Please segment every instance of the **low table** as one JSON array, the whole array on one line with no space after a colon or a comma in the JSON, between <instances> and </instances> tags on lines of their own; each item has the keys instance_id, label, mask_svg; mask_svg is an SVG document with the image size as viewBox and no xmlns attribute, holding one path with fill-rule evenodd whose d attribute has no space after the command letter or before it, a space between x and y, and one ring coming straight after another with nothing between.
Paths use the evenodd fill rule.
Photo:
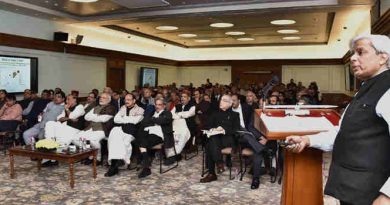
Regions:
<instances>
[{"instance_id":1,"label":"low table","mask_svg":"<svg viewBox=\"0 0 390 205\"><path fill-rule=\"evenodd\" d=\"M34 158L38 159L37 166L38 164L38 172L41 168L42 159L55 160L69 163L69 177L70 187L74 189L74 163L84 159L88 159L91 155L93 158L93 178L97 178L96 164L98 149L79 150L75 152L46 152L40 151L36 149L32 150L30 145L25 147L15 147L9 149L10 169L10 175L11 179L15 178L14 161L14 156L22 156L27 157Z\"/></svg>"}]
</instances>

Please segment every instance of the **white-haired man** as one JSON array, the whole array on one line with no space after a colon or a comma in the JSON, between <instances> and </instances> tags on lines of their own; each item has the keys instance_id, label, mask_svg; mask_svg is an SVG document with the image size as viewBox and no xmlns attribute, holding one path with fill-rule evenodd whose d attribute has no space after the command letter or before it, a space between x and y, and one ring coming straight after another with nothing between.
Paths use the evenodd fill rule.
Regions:
<instances>
[{"instance_id":1,"label":"white-haired man","mask_svg":"<svg viewBox=\"0 0 390 205\"><path fill-rule=\"evenodd\" d=\"M85 120L89 122L88 126L84 130L79 132L72 137L72 142L75 144L80 145L80 139L83 138L90 141L92 147L99 149L98 154L98 160L101 153L100 150L101 146L100 141L107 136L108 136L113 126L113 118L116 112L115 107L110 105L111 97L108 93L102 93L99 99L99 105L95 107L85 115ZM91 164L92 160L90 159L85 161L85 164Z\"/></svg>"},{"instance_id":2,"label":"white-haired man","mask_svg":"<svg viewBox=\"0 0 390 205\"><path fill-rule=\"evenodd\" d=\"M222 132L222 134L213 135L208 138L205 149L207 157L206 156L207 162L208 174L199 181L202 183L206 183L211 182L217 180L215 169L215 165L217 165L218 173L222 173L224 171L224 167L221 150L227 147L232 147L234 143L233 134L240 129L240 124L239 113L235 112L230 109L232 105L232 100L231 96L227 95L223 95L220 102L219 106L219 110L211 115L208 123L207 128L213 129L219 132Z\"/></svg>"},{"instance_id":3,"label":"white-haired man","mask_svg":"<svg viewBox=\"0 0 390 205\"><path fill-rule=\"evenodd\" d=\"M293 144L287 147L294 152L301 152L304 148L309 146L327 151L333 150L332 157L332 161L329 173L329 177L324 193L333 196L341 201L341 205L386 205L390 204L390 138L389 130L390 120L390 63L389 59L390 53L390 40L387 36L377 35L363 35L352 39L351 48L353 54L351 57L351 65L352 71L357 78L364 82L348 106L341 119L339 128L325 133L321 133L313 136L302 136L304 137L292 136L287 138L287 142Z\"/></svg>"}]
</instances>

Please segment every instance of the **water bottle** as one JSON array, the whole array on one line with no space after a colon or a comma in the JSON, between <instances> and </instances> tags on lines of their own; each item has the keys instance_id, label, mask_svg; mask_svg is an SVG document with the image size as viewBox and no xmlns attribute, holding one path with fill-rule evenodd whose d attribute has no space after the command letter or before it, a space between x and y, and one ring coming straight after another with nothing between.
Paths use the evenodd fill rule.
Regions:
<instances>
[{"instance_id":1,"label":"water bottle","mask_svg":"<svg viewBox=\"0 0 390 205\"><path fill-rule=\"evenodd\" d=\"M34 150L35 150L35 138L33 137L31 137L31 149Z\"/></svg>"},{"instance_id":2,"label":"water bottle","mask_svg":"<svg viewBox=\"0 0 390 205\"><path fill-rule=\"evenodd\" d=\"M84 144L83 139L81 136L79 139L80 150L83 151L84 149Z\"/></svg>"}]
</instances>

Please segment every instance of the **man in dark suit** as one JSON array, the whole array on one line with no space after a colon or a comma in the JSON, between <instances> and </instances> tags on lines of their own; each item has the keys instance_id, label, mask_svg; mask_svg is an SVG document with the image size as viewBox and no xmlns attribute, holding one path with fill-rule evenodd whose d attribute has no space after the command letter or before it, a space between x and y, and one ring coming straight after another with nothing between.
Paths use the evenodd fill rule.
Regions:
<instances>
[{"instance_id":1,"label":"man in dark suit","mask_svg":"<svg viewBox=\"0 0 390 205\"><path fill-rule=\"evenodd\" d=\"M124 99L121 97L120 92L116 91L113 91L112 98L111 102L109 103L114 106L116 110L117 113L124 104Z\"/></svg>"},{"instance_id":2,"label":"man in dark suit","mask_svg":"<svg viewBox=\"0 0 390 205\"><path fill-rule=\"evenodd\" d=\"M174 147L174 141L172 124L173 120L171 112L164 109L166 105L163 99L156 99L155 104L155 112L148 115L141 121L140 128L138 133L136 137L136 142L139 148L142 158L142 164L143 168L138 177L141 178L145 178L151 174L150 165L151 167L151 160L148 152L150 152L151 148L156 145L160 144L164 142L164 147L165 149Z\"/></svg>"},{"instance_id":3,"label":"man in dark suit","mask_svg":"<svg viewBox=\"0 0 390 205\"><path fill-rule=\"evenodd\" d=\"M258 189L260 182L260 170L263 157L263 152L265 148L264 144L265 145L267 141L264 137L262 137L259 131L254 128L253 123L254 112L253 108L245 103L241 103L237 94L232 94L232 110L239 114L241 130L249 132L254 135L247 134L243 134L241 138L239 138L239 142L242 148L248 148L253 150L252 162L253 164L253 177L251 187L251 189Z\"/></svg>"},{"instance_id":4,"label":"man in dark suit","mask_svg":"<svg viewBox=\"0 0 390 205\"><path fill-rule=\"evenodd\" d=\"M220 102L220 109L216 112L213 113L210 117L207 127L208 128L215 133L209 136L206 143L205 149L207 157L206 156L207 161L208 175L200 180L201 183L206 183L211 182L217 180L217 176L215 170L215 165L217 165L218 173L222 173L224 171L224 167L221 150L227 147L233 147L234 143L234 139L233 136L240 127L240 122L238 113L231 111L232 102L232 98L228 95L223 95Z\"/></svg>"}]
</instances>

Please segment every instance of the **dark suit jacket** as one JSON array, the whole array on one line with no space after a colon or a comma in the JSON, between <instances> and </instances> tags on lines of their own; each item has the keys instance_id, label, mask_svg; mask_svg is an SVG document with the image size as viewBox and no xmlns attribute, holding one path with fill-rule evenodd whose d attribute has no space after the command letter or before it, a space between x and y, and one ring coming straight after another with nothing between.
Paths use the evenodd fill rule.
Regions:
<instances>
[{"instance_id":1,"label":"dark suit jacket","mask_svg":"<svg viewBox=\"0 0 390 205\"><path fill-rule=\"evenodd\" d=\"M164 143L166 148L170 148L174 146L173 126L172 125L173 120L171 112L164 110L163 110L161 114L157 118L153 117L154 113L150 113L142 120L140 125L141 129L146 128L144 127L152 126L156 124L161 126L163 134L164 134Z\"/></svg>"},{"instance_id":2,"label":"dark suit jacket","mask_svg":"<svg viewBox=\"0 0 390 205\"><path fill-rule=\"evenodd\" d=\"M124 104L124 100L121 96L118 100L111 100L110 104L114 106L116 110L117 113L120 109L125 103ZM119 100L119 105L118 103Z\"/></svg>"},{"instance_id":3,"label":"dark suit jacket","mask_svg":"<svg viewBox=\"0 0 390 205\"><path fill-rule=\"evenodd\" d=\"M250 122L253 120L254 109L252 107L245 103L241 103L241 107L243 115L244 123L246 128L249 127Z\"/></svg>"}]
</instances>

